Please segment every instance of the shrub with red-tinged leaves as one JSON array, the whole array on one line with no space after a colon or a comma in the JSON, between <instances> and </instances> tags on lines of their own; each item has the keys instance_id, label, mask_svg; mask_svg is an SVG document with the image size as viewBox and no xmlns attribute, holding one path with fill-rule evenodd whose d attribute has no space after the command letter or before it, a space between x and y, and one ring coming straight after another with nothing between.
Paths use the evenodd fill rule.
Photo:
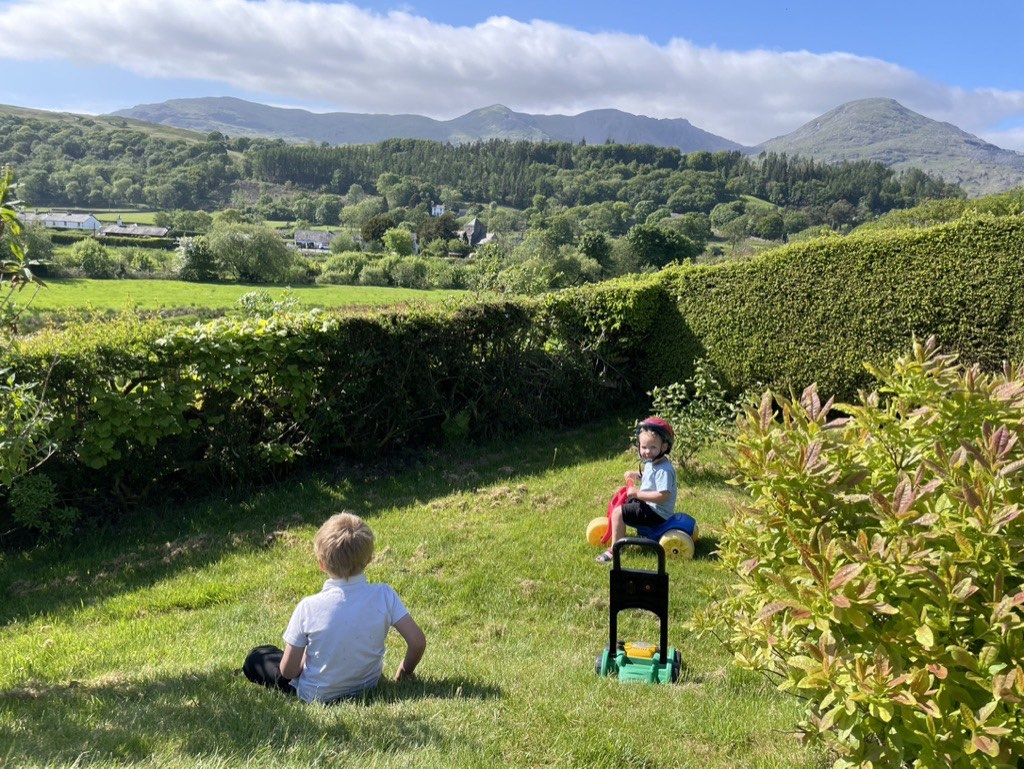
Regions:
<instances>
[{"instance_id":1,"label":"shrub with red-tinged leaves","mask_svg":"<svg viewBox=\"0 0 1024 769\"><path fill-rule=\"evenodd\" d=\"M807 699L804 736L830 744L838 753L837 767L923 766L1015 767L1024 753L1024 518L1024 366L1005 366L999 374L961 366L929 340L887 367L868 366L878 385L854 404L822 403L813 384L796 400L766 392L759 406L748 407L735 448L736 482L752 496L728 521L720 556L738 578L726 596L696 616L695 628L723 634L739 665L775 676L780 688Z\"/></svg>"}]
</instances>

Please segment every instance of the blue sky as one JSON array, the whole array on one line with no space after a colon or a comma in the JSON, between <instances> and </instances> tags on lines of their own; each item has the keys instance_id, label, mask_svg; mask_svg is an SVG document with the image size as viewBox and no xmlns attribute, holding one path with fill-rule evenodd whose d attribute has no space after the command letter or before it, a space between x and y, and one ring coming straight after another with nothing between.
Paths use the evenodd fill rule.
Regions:
<instances>
[{"instance_id":1,"label":"blue sky","mask_svg":"<svg viewBox=\"0 0 1024 769\"><path fill-rule=\"evenodd\" d=\"M793 130L846 101L883 95L933 119L947 121L1002 147L1024 152L1024 70L1015 59L1024 22L1024 3L995 0L982 4L862 0L852 3L703 0L667 2L544 1L491 2L307 2L303 0L106 0L102 4L68 0L0 0L0 104L93 114L175 98L229 95L269 104L325 111L422 114L445 120L498 102L520 112L573 115L588 109L611 108L662 118L685 118L701 129L749 145Z\"/></svg>"}]
</instances>

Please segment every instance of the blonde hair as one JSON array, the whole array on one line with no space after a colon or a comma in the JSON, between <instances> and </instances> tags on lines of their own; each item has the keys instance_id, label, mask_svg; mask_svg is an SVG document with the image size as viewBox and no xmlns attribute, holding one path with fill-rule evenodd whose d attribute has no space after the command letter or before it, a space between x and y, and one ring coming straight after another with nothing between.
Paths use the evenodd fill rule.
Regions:
<instances>
[{"instance_id":1,"label":"blonde hair","mask_svg":"<svg viewBox=\"0 0 1024 769\"><path fill-rule=\"evenodd\" d=\"M368 525L357 515L345 511L331 516L320 528L314 538L314 552L319 562L330 576L336 578L347 578L360 574L372 559L374 547L374 534Z\"/></svg>"}]
</instances>

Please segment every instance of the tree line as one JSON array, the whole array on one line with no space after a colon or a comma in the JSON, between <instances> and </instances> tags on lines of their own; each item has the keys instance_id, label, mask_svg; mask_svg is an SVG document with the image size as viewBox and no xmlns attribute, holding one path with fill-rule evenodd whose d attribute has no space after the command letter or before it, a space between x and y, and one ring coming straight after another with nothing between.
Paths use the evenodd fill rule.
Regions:
<instances>
[{"instance_id":1,"label":"tree line","mask_svg":"<svg viewBox=\"0 0 1024 769\"><path fill-rule=\"evenodd\" d=\"M230 138L216 132L191 140L166 138L133 127L127 122L114 124L85 117L49 119L0 114L0 162L16 168L20 198L29 205L56 207L144 207L158 209L216 210L240 202L239 188L256 189L255 200L244 202L266 213L311 220L308 200L329 201L324 216L332 220L331 207L341 208L351 190L382 197L389 208L425 208L432 203L497 205L522 210L534 205L539 194L551 205L572 208L619 202L644 213L710 213L719 205L753 195L788 211L803 211L809 223L855 223L929 199L963 197L961 188L915 170L898 173L874 161L860 161L831 165L772 153L750 158L737 152L691 152L648 145L600 144L490 140L456 145L416 139L392 139L375 144L341 146L289 144L281 140ZM298 212L291 206L300 200L306 208Z\"/></svg>"}]
</instances>

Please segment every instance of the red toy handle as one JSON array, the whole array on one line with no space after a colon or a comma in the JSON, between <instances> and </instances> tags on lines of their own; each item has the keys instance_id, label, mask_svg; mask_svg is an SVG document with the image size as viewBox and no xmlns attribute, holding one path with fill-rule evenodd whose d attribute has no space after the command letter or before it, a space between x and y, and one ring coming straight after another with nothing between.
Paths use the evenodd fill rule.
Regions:
<instances>
[{"instance_id":1,"label":"red toy handle","mask_svg":"<svg viewBox=\"0 0 1024 769\"><path fill-rule=\"evenodd\" d=\"M610 541L612 533L611 518L612 510L616 507L620 506L628 500L628 488L633 486L633 480L629 479L624 486L620 487L614 494L609 502L607 509L607 514L608 524L605 532L601 540L602 544L606 544Z\"/></svg>"}]
</instances>

